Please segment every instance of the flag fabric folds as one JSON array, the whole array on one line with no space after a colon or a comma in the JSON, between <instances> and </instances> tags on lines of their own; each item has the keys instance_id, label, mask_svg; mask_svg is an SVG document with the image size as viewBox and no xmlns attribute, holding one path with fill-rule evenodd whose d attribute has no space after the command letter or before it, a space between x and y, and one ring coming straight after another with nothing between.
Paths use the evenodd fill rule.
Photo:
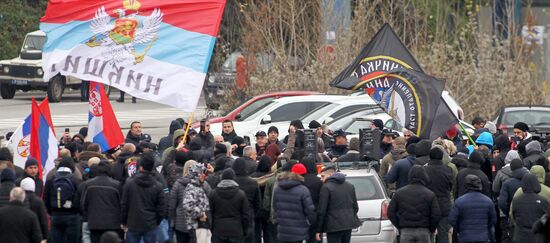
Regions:
<instances>
[{"instance_id":1,"label":"flag fabric folds","mask_svg":"<svg viewBox=\"0 0 550 243\"><path fill-rule=\"evenodd\" d=\"M88 135L92 141L92 142L100 145L102 151L106 151L119 145L124 143L124 137L111 105L102 84L95 82L90 82L89 97Z\"/></svg>"},{"instance_id":2,"label":"flag fabric folds","mask_svg":"<svg viewBox=\"0 0 550 243\"><path fill-rule=\"evenodd\" d=\"M459 121L441 98L441 93L444 88L444 81L438 79L425 74L419 64L389 25L385 23L367 45L362 49L360 54L335 78L329 83L333 87L352 90L362 89L384 108L388 113L402 125L423 138L429 138L434 139L443 135L445 130ZM404 76L412 78L417 81L408 85ZM441 118L434 122L435 117Z\"/></svg>"},{"instance_id":3,"label":"flag fabric folds","mask_svg":"<svg viewBox=\"0 0 550 243\"><path fill-rule=\"evenodd\" d=\"M55 167L55 160L58 156L58 145L50 115L48 102L45 99L45 104L40 108L33 97L30 119L30 142L29 146L30 156L34 158L38 161L39 174L38 174L41 179L46 177L47 173Z\"/></svg>"},{"instance_id":4,"label":"flag fabric folds","mask_svg":"<svg viewBox=\"0 0 550 243\"><path fill-rule=\"evenodd\" d=\"M44 16L41 20L40 29L46 33L47 39L43 49L43 61L44 79L48 80L58 74L71 76L86 80L92 80L113 86L134 96L179 108L185 111L194 111L199 99L214 46L225 4L225 0L105 0L58 0L49 2Z\"/></svg>"}]
</instances>

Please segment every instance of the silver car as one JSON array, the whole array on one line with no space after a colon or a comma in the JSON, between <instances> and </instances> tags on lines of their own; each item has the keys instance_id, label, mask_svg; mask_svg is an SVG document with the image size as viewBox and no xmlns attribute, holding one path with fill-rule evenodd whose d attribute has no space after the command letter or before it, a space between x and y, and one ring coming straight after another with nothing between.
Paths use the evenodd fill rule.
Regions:
<instances>
[{"instance_id":1,"label":"silver car","mask_svg":"<svg viewBox=\"0 0 550 243\"><path fill-rule=\"evenodd\" d=\"M390 200L389 196L382 181L374 169L346 169L339 167L343 170L339 171L346 175L346 181L354 185L358 202L359 208L358 216L362 224L360 227L352 230L351 242L357 243L374 242L383 242L387 243L396 241L397 230L390 221L387 214Z\"/></svg>"}]
</instances>

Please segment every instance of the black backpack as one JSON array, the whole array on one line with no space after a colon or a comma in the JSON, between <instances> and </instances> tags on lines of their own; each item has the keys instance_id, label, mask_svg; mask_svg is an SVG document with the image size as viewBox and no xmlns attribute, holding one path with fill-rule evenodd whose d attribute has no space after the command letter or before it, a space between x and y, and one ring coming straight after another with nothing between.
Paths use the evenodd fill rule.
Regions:
<instances>
[{"instance_id":1,"label":"black backpack","mask_svg":"<svg viewBox=\"0 0 550 243\"><path fill-rule=\"evenodd\" d=\"M65 175L60 174L57 171L53 180L53 188L55 195L51 200L51 204L53 208L64 208L68 209L73 207L72 202L74 194L75 194L76 188L72 180L72 172Z\"/></svg>"}]
</instances>

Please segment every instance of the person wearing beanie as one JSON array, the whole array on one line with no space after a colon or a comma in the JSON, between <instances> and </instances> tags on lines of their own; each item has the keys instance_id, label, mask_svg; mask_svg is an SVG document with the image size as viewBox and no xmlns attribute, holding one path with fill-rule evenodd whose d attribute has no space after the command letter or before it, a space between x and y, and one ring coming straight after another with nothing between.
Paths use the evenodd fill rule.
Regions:
<instances>
[{"instance_id":1,"label":"person wearing beanie","mask_svg":"<svg viewBox=\"0 0 550 243\"><path fill-rule=\"evenodd\" d=\"M278 183L274 190L273 203L277 225L277 240L283 242L301 242L304 240L309 240L309 222L315 222L315 208L311 198L310 192L304 184L304 179L302 175L306 174L307 170L303 164L296 164L291 167L291 172L278 175Z\"/></svg>"},{"instance_id":2,"label":"person wearing beanie","mask_svg":"<svg viewBox=\"0 0 550 243\"><path fill-rule=\"evenodd\" d=\"M277 127L276 126L272 126L268 128L268 146L272 144L276 144L278 146L279 150L279 151L283 151L286 147L287 145L278 139L279 135L279 132Z\"/></svg>"},{"instance_id":3,"label":"person wearing beanie","mask_svg":"<svg viewBox=\"0 0 550 243\"><path fill-rule=\"evenodd\" d=\"M441 213L436 195L427 187L429 183L429 178L424 166L415 165L410 169L409 176L409 184L401 189L397 190L390 203L388 209L388 217L392 223L400 232L400 236L401 242L432 242L431 238L436 229L441 218Z\"/></svg>"},{"instance_id":4,"label":"person wearing beanie","mask_svg":"<svg viewBox=\"0 0 550 243\"><path fill-rule=\"evenodd\" d=\"M517 122L519 123L514 124L513 132L514 132L512 139L514 143L513 144L514 149L518 148L517 149L521 156L524 158L527 156L526 153L526 145L532 141L533 141L533 138L531 133L529 133L529 127L526 123L522 122Z\"/></svg>"},{"instance_id":5,"label":"person wearing beanie","mask_svg":"<svg viewBox=\"0 0 550 243\"><path fill-rule=\"evenodd\" d=\"M28 177L23 179L20 183L20 187L25 191L25 198L29 205L29 209L34 212L37 217L39 221L42 234L42 240L47 240L49 228L48 230L48 216L47 211L45 205L43 201L40 197L35 194L35 182L32 178Z\"/></svg>"},{"instance_id":6,"label":"person wearing beanie","mask_svg":"<svg viewBox=\"0 0 550 243\"><path fill-rule=\"evenodd\" d=\"M255 166L251 173L250 169L249 160L243 158L239 158L235 160L232 166L236 176L234 180L239 186L240 189L244 191L247 197L250 206L248 212L251 218L254 219L256 215L260 212L261 204L261 195L258 183L253 179L249 175L253 173L256 170L257 166ZM254 242L254 235L255 234L251 233L246 236L245 242ZM254 225L252 221L249 225L248 232L254 232ZM253 164L256 164L255 160Z\"/></svg>"},{"instance_id":7,"label":"person wearing beanie","mask_svg":"<svg viewBox=\"0 0 550 243\"><path fill-rule=\"evenodd\" d=\"M29 157L25 163L25 167L24 170L25 174L22 178L17 181L16 185L19 185L21 181L22 180L26 178L30 178L34 181L35 185L35 190L33 190L37 196L41 196L42 195L43 185L43 181L39 178L38 171L38 162L35 158Z\"/></svg>"},{"instance_id":8,"label":"person wearing beanie","mask_svg":"<svg viewBox=\"0 0 550 243\"><path fill-rule=\"evenodd\" d=\"M499 193L498 200L498 205L499 207L505 215L509 215L509 211L511 202L512 202L513 196L517 190L521 187L521 181L524 176L530 172L527 169L523 167L523 162L519 159L513 159L510 163L510 167L512 171L512 177L505 181L502 185L502 187Z\"/></svg>"},{"instance_id":9,"label":"person wearing beanie","mask_svg":"<svg viewBox=\"0 0 550 243\"><path fill-rule=\"evenodd\" d=\"M408 175L409 175L409 171L415 163L416 155L415 156L417 143L410 143L407 148L407 156L403 158L396 161L394 165L390 169L386 176L385 175L384 180L388 186L395 183L395 189L391 193L407 185L409 180Z\"/></svg>"},{"instance_id":10,"label":"person wearing beanie","mask_svg":"<svg viewBox=\"0 0 550 243\"><path fill-rule=\"evenodd\" d=\"M550 203L540 195L541 187L536 175L531 174L527 174L522 178L521 185L523 195L516 197L518 198L513 199L510 211L510 220L514 227L513 242L536 242L532 228L535 223L544 215L550 213Z\"/></svg>"},{"instance_id":11,"label":"person wearing beanie","mask_svg":"<svg viewBox=\"0 0 550 243\"><path fill-rule=\"evenodd\" d=\"M7 205L9 202L10 196L9 198L10 192L16 185L15 184L16 176L15 178L15 173L9 168L5 168L0 174L0 207Z\"/></svg>"},{"instance_id":12,"label":"person wearing beanie","mask_svg":"<svg viewBox=\"0 0 550 243\"><path fill-rule=\"evenodd\" d=\"M390 168L394 167L395 162L407 156L407 153L405 145L407 140L403 137L398 137L393 140L392 148L391 152L383 157L381 162L379 174L380 178L384 178L388 173ZM395 183L392 183L386 186L391 193L395 191Z\"/></svg>"},{"instance_id":13,"label":"person wearing beanie","mask_svg":"<svg viewBox=\"0 0 550 243\"><path fill-rule=\"evenodd\" d=\"M490 182L487 176L481 169L481 164L485 163L485 159L482 153L474 150L470 156L467 163L467 167L458 172L456 181L457 181L454 194L454 198L458 198L466 193L465 184L465 177L470 174L475 175L481 179L482 183L482 193L489 197L491 196L491 189Z\"/></svg>"},{"instance_id":14,"label":"person wearing beanie","mask_svg":"<svg viewBox=\"0 0 550 243\"><path fill-rule=\"evenodd\" d=\"M444 164L442 160L445 154L439 146L435 146L430 151L430 160L425 168L431 183L428 184L428 188L436 195L442 217L437 227L436 242L449 242L448 232L450 228L447 218L451 209L451 192L453 188L454 181L451 168Z\"/></svg>"},{"instance_id":15,"label":"person wearing beanie","mask_svg":"<svg viewBox=\"0 0 550 243\"><path fill-rule=\"evenodd\" d=\"M524 157L523 161L524 165L527 169L531 169L531 167L535 165L539 165L543 167L544 168L548 168L549 163L548 159L544 154L541 147L542 147L540 142L538 141L530 141L525 147L526 153L526 157Z\"/></svg>"},{"instance_id":16,"label":"person wearing beanie","mask_svg":"<svg viewBox=\"0 0 550 243\"><path fill-rule=\"evenodd\" d=\"M68 242L77 242L80 234L80 227L81 221L79 213L80 204L76 194L79 187L83 179L75 177L75 163L73 159L69 157L63 157L60 161L54 173L52 178L47 180L44 187L44 200L46 208L51 217L51 222L57 222L51 224L50 237L53 242L59 242L66 238ZM60 193L58 192L58 188L62 188Z\"/></svg>"},{"instance_id":17,"label":"person wearing beanie","mask_svg":"<svg viewBox=\"0 0 550 243\"><path fill-rule=\"evenodd\" d=\"M511 150L506 153L506 158L505 156L504 161L505 165L499 170L498 171L493 181L493 183L492 188L494 197L498 198L500 191L502 187L503 183L513 176L512 173L512 169L510 165L511 161L514 160L521 160L521 158L519 154L516 150Z\"/></svg>"},{"instance_id":18,"label":"person wearing beanie","mask_svg":"<svg viewBox=\"0 0 550 243\"><path fill-rule=\"evenodd\" d=\"M433 144L429 141L424 139L415 144L415 153L416 159L414 160L414 164L420 165L424 165L428 163L430 159L429 156L430 151Z\"/></svg>"},{"instance_id":19,"label":"person wearing beanie","mask_svg":"<svg viewBox=\"0 0 550 243\"><path fill-rule=\"evenodd\" d=\"M379 129L381 132L384 128L384 124L382 120L380 119L374 119L371 124L371 129Z\"/></svg>"},{"instance_id":20,"label":"person wearing beanie","mask_svg":"<svg viewBox=\"0 0 550 243\"><path fill-rule=\"evenodd\" d=\"M336 162L352 162L361 161L361 157L359 152L360 148L360 142L358 138L354 137L355 138L351 138L349 144L347 152L343 155L339 157L334 161Z\"/></svg>"},{"instance_id":21,"label":"person wearing beanie","mask_svg":"<svg viewBox=\"0 0 550 243\"><path fill-rule=\"evenodd\" d=\"M482 187L482 182L480 178L475 175L467 175L465 178L465 187L466 193L456 200L448 218L450 224L454 229L458 231L458 238L459 242L494 242L495 238L492 230L495 226L497 222L497 215L494 209L494 205L491 199L487 196L481 193Z\"/></svg>"},{"instance_id":22,"label":"person wearing beanie","mask_svg":"<svg viewBox=\"0 0 550 243\"><path fill-rule=\"evenodd\" d=\"M155 161L154 156L151 152L143 153L139 161L139 171L131 180L127 180L124 186L121 202L121 207L122 223L123 227L127 229L127 242L139 242L142 238L146 239L150 239L156 235L158 226L165 216L166 208L166 196L165 186L157 180L155 173L153 173Z\"/></svg>"},{"instance_id":23,"label":"person wearing beanie","mask_svg":"<svg viewBox=\"0 0 550 243\"><path fill-rule=\"evenodd\" d=\"M495 178L498 171L500 171L506 164L505 159L507 155L510 150L510 141L507 135L503 134L497 134L494 139L493 155L492 170L493 174L493 178Z\"/></svg>"}]
</instances>

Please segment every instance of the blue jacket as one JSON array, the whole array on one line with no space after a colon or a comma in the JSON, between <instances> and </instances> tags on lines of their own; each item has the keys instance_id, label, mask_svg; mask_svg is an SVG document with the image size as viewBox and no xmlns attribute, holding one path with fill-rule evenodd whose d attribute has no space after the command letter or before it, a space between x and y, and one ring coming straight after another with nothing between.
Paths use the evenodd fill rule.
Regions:
<instances>
[{"instance_id":1,"label":"blue jacket","mask_svg":"<svg viewBox=\"0 0 550 243\"><path fill-rule=\"evenodd\" d=\"M454 206L451 211L448 218L449 222L458 233L459 242L485 242L489 240L493 240L494 231L494 227L496 223L496 214L493 203L490 198L478 191L468 191L467 193L457 199Z\"/></svg>"},{"instance_id":2,"label":"blue jacket","mask_svg":"<svg viewBox=\"0 0 550 243\"><path fill-rule=\"evenodd\" d=\"M410 155L406 157L395 162L395 163L387 174L384 179L385 179L386 183L390 184L395 182L396 184L396 189L398 189L407 185L408 185L409 180L408 179L408 175L409 171L414 164L414 159L415 159L413 155Z\"/></svg>"},{"instance_id":3,"label":"blue jacket","mask_svg":"<svg viewBox=\"0 0 550 243\"><path fill-rule=\"evenodd\" d=\"M279 178L278 185L274 192L273 202L277 223L277 239L280 241L297 241L308 240L309 233L309 228L315 220L315 209L308 188L303 185L303 177L293 173L283 173Z\"/></svg>"}]
</instances>

